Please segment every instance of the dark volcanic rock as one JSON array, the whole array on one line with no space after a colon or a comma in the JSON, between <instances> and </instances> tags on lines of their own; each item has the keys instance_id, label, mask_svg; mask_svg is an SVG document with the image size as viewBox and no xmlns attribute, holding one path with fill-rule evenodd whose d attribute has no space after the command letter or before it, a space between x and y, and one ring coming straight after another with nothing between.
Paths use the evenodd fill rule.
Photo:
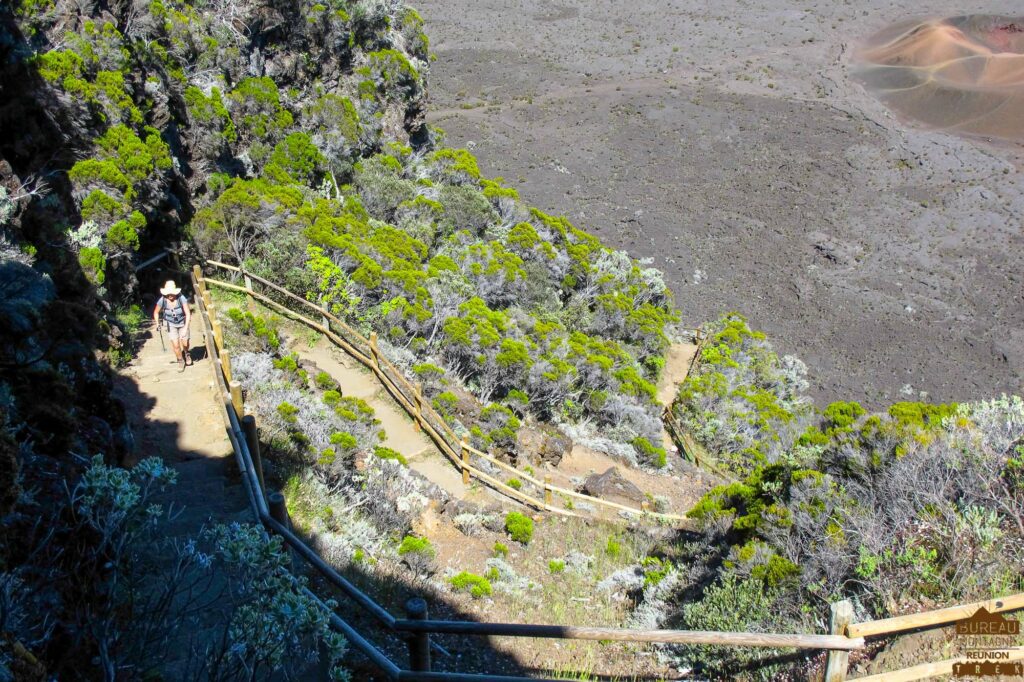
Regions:
<instances>
[{"instance_id":1,"label":"dark volcanic rock","mask_svg":"<svg viewBox=\"0 0 1024 682\"><path fill-rule=\"evenodd\" d=\"M521 451L527 454L527 458L546 463L556 467L570 451L573 444L571 439L565 434L556 428L546 425L537 425L519 430L518 441Z\"/></svg>"},{"instance_id":2,"label":"dark volcanic rock","mask_svg":"<svg viewBox=\"0 0 1024 682\"><path fill-rule=\"evenodd\" d=\"M592 474L585 479L581 488L582 492L599 498L620 497L640 503L644 498L642 491L636 486L621 475L616 467L612 467L601 474Z\"/></svg>"}]
</instances>

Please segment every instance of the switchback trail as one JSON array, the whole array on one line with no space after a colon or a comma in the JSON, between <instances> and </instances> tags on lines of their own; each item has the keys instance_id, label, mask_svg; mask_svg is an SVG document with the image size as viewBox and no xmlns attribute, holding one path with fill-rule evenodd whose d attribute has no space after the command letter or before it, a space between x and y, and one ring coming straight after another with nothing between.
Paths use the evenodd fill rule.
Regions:
<instances>
[{"instance_id":1,"label":"switchback trail","mask_svg":"<svg viewBox=\"0 0 1024 682\"><path fill-rule=\"evenodd\" d=\"M509 502L508 498L479 485L463 485L460 470L444 456L425 433L416 430L413 421L388 393L372 373L324 338L313 347L299 351L301 356L312 361L338 382L344 395L362 398L373 408L387 436L384 445L399 452L407 458L410 467L457 499L480 503ZM546 467L540 473L550 475L554 484L570 488L591 473L601 473L615 466L623 477L644 491L670 499L672 512L685 513L700 497L706 487L703 481L685 468L671 476L648 472L624 464L611 457L576 444L557 467ZM666 353L666 364L658 390L658 399L666 405L671 403L677 386L685 377L696 349L693 344L675 344ZM680 460L670 437L663 428L663 446L671 453L669 461L678 464Z\"/></svg>"}]
</instances>

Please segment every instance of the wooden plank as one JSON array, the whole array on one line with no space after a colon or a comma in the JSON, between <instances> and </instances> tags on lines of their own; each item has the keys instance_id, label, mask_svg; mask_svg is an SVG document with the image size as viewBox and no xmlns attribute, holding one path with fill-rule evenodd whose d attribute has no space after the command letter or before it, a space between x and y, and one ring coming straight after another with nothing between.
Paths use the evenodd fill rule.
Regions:
<instances>
[{"instance_id":1,"label":"wooden plank","mask_svg":"<svg viewBox=\"0 0 1024 682\"><path fill-rule=\"evenodd\" d=\"M213 285L231 290L242 292L246 292L245 286L240 286L227 282L208 277L203 280L208 285Z\"/></svg>"},{"instance_id":2,"label":"wooden plank","mask_svg":"<svg viewBox=\"0 0 1024 682\"><path fill-rule=\"evenodd\" d=\"M222 262L211 260L206 260L207 263L216 267L224 269L235 272L239 272L242 270L239 267L226 264Z\"/></svg>"},{"instance_id":3,"label":"wooden plank","mask_svg":"<svg viewBox=\"0 0 1024 682\"><path fill-rule=\"evenodd\" d=\"M840 650L830 650L827 655L824 682L846 682L849 660L849 652ZM847 599L831 604L830 633L834 635L845 635L853 616L853 610L852 603Z\"/></svg>"},{"instance_id":4,"label":"wooden plank","mask_svg":"<svg viewBox=\"0 0 1024 682\"><path fill-rule=\"evenodd\" d=\"M466 449L471 453L492 464L522 481L528 482L539 490L543 490L544 484L531 476L504 462L486 453L483 453L472 446L466 445Z\"/></svg>"},{"instance_id":5,"label":"wooden plank","mask_svg":"<svg viewBox=\"0 0 1024 682\"><path fill-rule=\"evenodd\" d=\"M341 337L333 332L325 332L325 336L334 343L340 347L351 356L365 366L369 367L370 359Z\"/></svg>"},{"instance_id":6,"label":"wooden plank","mask_svg":"<svg viewBox=\"0 0 1024 682\"><path fill-rule=\"evenodd\" d=\"M494 478L477 468L470 465L465 465L474 478L478 478L504 494L530 507L541 510L545 510L546 506L539 500L508 486L499 480ZM551 507L548 511L566 516L579 517L580 515L569 510L565 510Z\"/></svg>"},{"instance_id":7,"label":"wooden plank","mask_svg":"<svg viewBox=\"0 0 1024 682\"><path fill-rule=\"evenodd\" d=\"M945 675L952 675L955 664L968 662L965 656L938 662L923 664L899 670L856 678L852 678L852 682L910 682ZM1007 649L1008 657L998 662L1008 662L1024 660L1024 648Z\"/></svg>"},{"instance_id":8,"label":"wooden plank","mask_svg":"<svg viewBox=\"0 0 1024 682\"><path fill-rule=\"evenodd\" d=\"M848 629L850 636L857 637L868 637L899 632L914 629L949 624L972 616L982 606L992 613L1004 612L1024 609L1024 592L997 599L982 601L936 610L861 623L851 624Z\"/></svg>"}]
</instances>

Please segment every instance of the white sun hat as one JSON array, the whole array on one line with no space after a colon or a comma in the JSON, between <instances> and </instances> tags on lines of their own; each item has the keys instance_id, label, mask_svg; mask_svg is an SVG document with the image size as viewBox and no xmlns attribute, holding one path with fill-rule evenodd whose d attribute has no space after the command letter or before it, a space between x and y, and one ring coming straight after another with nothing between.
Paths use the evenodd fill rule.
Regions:
<instances>
[{"instance_id":1,"label":"white sun hat","mask_svg":"<svg viewBox=\"0 0 1024 682\"><path fill-rule=\"evenodd\" d=\"M182 292L179 286L178 288L173 280L168 280L165 284L160 290L161 295L178 295Z\"/></svg>"}]
</instances>

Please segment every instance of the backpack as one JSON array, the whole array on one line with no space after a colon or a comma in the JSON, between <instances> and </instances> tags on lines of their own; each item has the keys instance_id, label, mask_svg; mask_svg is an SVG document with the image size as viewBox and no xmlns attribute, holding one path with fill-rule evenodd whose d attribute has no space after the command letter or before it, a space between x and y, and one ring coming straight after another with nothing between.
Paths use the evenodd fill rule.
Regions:
<instances>
[{"instance_id":1,"label":"backpack","mask_svg":"<svg viewBox=\"0 0 1024 682\"><path fill-rule=\"evenodd\" d=\"M184 326L185 320L185 307L188 303L186 297L182 296L178 296L177 301L178 305L174 308L170 307L166 298L161 296L158 302L158 306L162 319L169 325L177 327Z\"/></svg>"}]
</instances>

